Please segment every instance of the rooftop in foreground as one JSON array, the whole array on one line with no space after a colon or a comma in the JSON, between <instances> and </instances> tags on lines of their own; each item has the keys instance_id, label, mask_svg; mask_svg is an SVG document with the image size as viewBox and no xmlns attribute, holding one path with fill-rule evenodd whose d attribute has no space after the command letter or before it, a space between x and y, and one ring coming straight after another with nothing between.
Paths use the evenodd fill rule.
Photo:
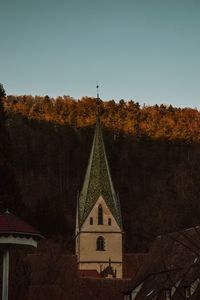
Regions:
<instances>
[{"instance_id":1,"label":"rooftop in foreground","mask_svg":"<svg viewBox=\"0 0 200 300\"><path fill-rule=\"evenodd\" d=\"M40 232L33 227L11 213L7 210L7 211L1 214L0 215L0 236L12 235L17 236L27 236L37 238L43 238L43 237Z\"/></svg>"}]
</instances>

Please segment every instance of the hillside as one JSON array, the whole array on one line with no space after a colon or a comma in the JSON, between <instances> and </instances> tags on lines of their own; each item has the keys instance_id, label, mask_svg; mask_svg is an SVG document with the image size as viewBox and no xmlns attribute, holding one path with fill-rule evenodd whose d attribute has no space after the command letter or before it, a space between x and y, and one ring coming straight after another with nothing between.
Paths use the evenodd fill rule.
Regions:
<instances>
[{"instance_id":1,"label":"hillside","mask_svg":"<svg viewBox=\"0 0 200 300\"><path fill-rule=\"evenodd\" d=\"M104 138L111 172L116 191L118 191L121 203L125 237L125 248L127 252L147 250L154 237L159 234L192 226L200 223L200 208L199 204L200 194L200 167L199 163L200 151L200 113L194 109L183 109L163 106L141 107L133 101L116 103L112 100L108 102L101 102L100 107ZM71 253L73 254L76 199L77 194L81 187L90 151L93 136L97 107L95 99L87 98L77 101L68 96L52 99L48 97L16 96L8 96L5 102L5 106L7 113L7 126L11 138L13 154L13 164L21 191L21 195L26 208L22 214L31 223L48 237L53 238L60 241L64 239Z\"/></svg>"}]
</instances>

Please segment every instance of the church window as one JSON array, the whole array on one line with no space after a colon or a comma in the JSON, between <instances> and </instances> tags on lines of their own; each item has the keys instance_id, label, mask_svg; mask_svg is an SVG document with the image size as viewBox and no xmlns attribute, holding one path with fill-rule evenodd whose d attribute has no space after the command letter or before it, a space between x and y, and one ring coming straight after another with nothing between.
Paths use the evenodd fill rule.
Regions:
<instances>
[{"instance_id":1,"label":"church window","mask_svg":"<svg viewBox=\"0 0 200 300\"><path fill-rule=\"evenodd\" d=\"M108 218L108 225L111 226L111 218Z\"/></svg>"},{"instance_id":2,"label":"church window","mask_svg":"<svg viewBox=\"0 0 200 300\"><path fill-rule=\"evenodd\" d=\"M99 205L98 210L98 223L99 225L103 225L103 209L101 205Z\"/></svg>"},{"instance_id":3,"label":"church window","mask_svg":"<svg viewBox=\"0 0 200 300\"><path fill-rule=\"evenodd\" d=\"M103 237L101 236L100 235L97 239L96 244L96 250L99 251L104 251L105 249L105 241Z\"/></svg>"},{"instance_id":4,"label":"church window","mask_svg":"<svg viewBox=\"0 0 200 300\"><path fill-rule=\"evenodd\" d=\"M90 225L93 225L93 219L94 218L90 217Z\"/></svg>"}]
</instances>

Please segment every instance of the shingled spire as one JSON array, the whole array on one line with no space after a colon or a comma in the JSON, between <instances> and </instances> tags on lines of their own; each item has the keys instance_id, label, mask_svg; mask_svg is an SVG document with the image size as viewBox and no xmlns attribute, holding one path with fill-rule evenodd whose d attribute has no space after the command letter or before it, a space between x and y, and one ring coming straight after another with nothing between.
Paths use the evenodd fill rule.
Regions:
<instances>
[{"instance_id":1,"label":"shingled spire","mask_svg":"<svg viewBox=\"0 0 200 300\"><path fill-rule=\"evenodd\" d=\"M79 228L80 228L88 216L95 204L99 197L102 196L120 228L122 229L121 213L119 201L118 197L114 189L111 177L108 163L102 134L101 126L99 118L97 118L96 126L95 131L93 142L88 165L82 189L79 198L78 204L79 208L78 210Z\"/></svg>"},{"instance_id":2,"label":"shingled spire","mask_svg":"<svg viewBox=\"0 0 200 300\"><path fill-rule=\"evenodd\" d=\"M77 199L76 229L75 231L76 251L78 267L79 270L88 270L86 271L96 270L100 276L106 275L106 276L114 278L123 278L123 268L122 237L123 233L120 206L118 197L115 192L111 177L104 144L100 120L101 110L101 102L98 89L99 87L97 81L97 96L96 100L97 106L97 118L92 147L86 172L81 192ZM108 270L108 261L109 259L115 271L113 274L103 274L102 270Z\"/></svg>"}]
</instances>

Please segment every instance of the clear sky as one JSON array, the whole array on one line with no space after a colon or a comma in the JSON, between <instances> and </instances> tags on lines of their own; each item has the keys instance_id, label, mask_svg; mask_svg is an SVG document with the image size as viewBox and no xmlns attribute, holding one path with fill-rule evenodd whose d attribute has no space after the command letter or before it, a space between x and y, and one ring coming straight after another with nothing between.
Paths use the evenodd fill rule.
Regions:
<instances>
[{"instance_id":1,"label":"clear sky","mask_svg":"<svg viewBox=\"0 0 200 300\"><path fill-rule=\"evenodd\" d=\"M100 97L104 100L116 99L134 100L149 105L162 103L177 106L196 107L200 110L200 0L41 0L0 0L0 26L1 30L0 51L0 81L4 84L7 94L20 95L24 94L56 96L69 95L75 98L96 95L96 80L100 81Z\"/></svg>"}]
</instances>

